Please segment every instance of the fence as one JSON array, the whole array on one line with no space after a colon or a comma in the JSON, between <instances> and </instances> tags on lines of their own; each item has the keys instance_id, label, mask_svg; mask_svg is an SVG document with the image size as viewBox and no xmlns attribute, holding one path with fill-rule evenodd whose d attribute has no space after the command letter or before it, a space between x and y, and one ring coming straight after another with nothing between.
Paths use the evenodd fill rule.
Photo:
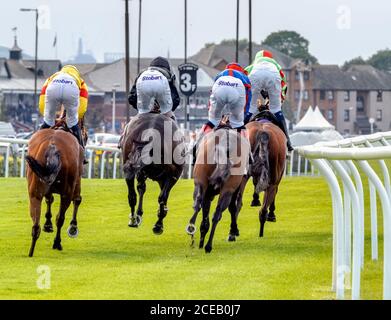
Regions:
<instances>
[{"instance_id":1,"label":"fence","mask_svg":"<svg viewBox=\"0 0 391 320\"><path fill-rule=\"evenodd\" d=\"M89 179L94 178L98 178L102 179L107 178L123 178L122 164L121 157L122 154L120 149L93 145L86 145L86 157L88 161L88 165L85 166L83 177ZM11 176L18 177L24 177L26 170L25 157L27 153L27 147L29 140L22 139L8 138L0 137L0 176L3 176L7 178ZM189 151L187 161L181 178L191 178L192 174L192 166L187 164L192 163L192 153Z\"/></svg>"},{"instance_id":2,"label":"fence","mask_svg":"<svg viewBox=\"0 0 391 320\"><path fill-rule=\"evenodd\" d=\"M303 157L310 160L328 182L332 198L333 216L333 264L332 289L336 291L336 299L344 299L345 289L349 287L351 273L351 281L352 299L360 299L360 276L361 270L364 266L364 191L360 173L357 166L361 169L361 173L368 178L370 198L371 244L371 256L373 260L378 260L377 209L376 191L379 196L382 207L383 217L384 248L383 289L383 299L391 299L391 195L390 178L387 166L384 159L391 158L391 131L365 136L361 136L334 142L320 143L310 146L301 147L296 150ZM383 177L382 181L367 160L376 160L379 166ZM342 181L342 192L338 178Z\"/></svg>"}]
</instances>

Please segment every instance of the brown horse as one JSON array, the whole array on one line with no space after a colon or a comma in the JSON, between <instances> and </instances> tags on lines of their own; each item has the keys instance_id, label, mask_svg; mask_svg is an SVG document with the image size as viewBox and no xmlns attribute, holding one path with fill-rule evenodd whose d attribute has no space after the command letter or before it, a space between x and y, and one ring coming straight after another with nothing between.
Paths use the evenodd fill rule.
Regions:
<instances>
[{"instance_id":1,"label":"brown horse","mask_svg":"<svg viewBox=\"0 0 391 320\"><path fill-rule=\"evenodd\" d=\"M158 212L158 219L153 228L153 233L160 235L163 231L163 220L168 212L167 203L169 196L171 190L181 176L185 161L185 148L183 136L180 131L175 121L168 116L156 113L140 114L133 118L127 126L121 141L120 146L122 150L125 178L128 189L128 201L131 211L130 216L129 227L137 227L142 223L143 209L143 199L146 188L146 183L147 177L158 182L161 190L158 200L159 207ZM135 209L137 201L137 197L135 189L135 179L137 179L137 190L139 195L139 199L137 213Z\"/></svg>"},{"instance_id":2,"label":"brown horse","mask_svg":"<svg viewBox=\"0 0 391 320\"><path fill-rule=\"evenodd\" d=\"M199 248L203 248L205 237L210 227L209 214L211 203L216 195L220 195L218 201L212 220L212 227L208 241L205 247L205 252L211 252L213 239L216 227L221 218L224 211L228 208L231 215L231 225L228 240L233 242L239 234L239 230L237 226L237 218L242 206L242 198L244 189L247 181L244 177L247 172L250 149L248 141L244 138L235 130L230 127L228 119L224 118L218 127L212 132L206 135L200 144L194 169L194 183L195 187L193 196L194 202L194 212L185 231L193 238L196 230L195 224L198 213L202 208L203 218L200 227L200 237Z\"/></svg>"},{"instance_id":3,"label":"brown horse","mask_svg":"<svg viewBox=\"0 0 391 320\"><path fill-rule=\"evenodd\" d=\"M276 221L275 214L275 200L278 190L278 186L284 174L286 154L286 139L285 135L281 129L270 121L261 117L258 120L250 122L246 125L249 135L252 153L254 161L250 168L250 173L253 178L254 189L252 206L256 206L260 205L259 200L259 193L264 191L264 195L262 207L259 213L260 227L259 237L263 237L265 220L272 221Z\"/></svg>"},{"instance_id":4,"label":"brown horse","mask_svg":"<svg viewBox=\"0 0 391 320\"><path fill-rule=\"evenodd\" d=\"M41 230L40 224L41 208L42 199L45 198L47 206L46 219L43 230L46 232L53 232L51 206L54 200L53 194L59 194L61 198L60 207L56 220L57 232L53 245L53 249L62 250L61 239L61 229L64 223L66 212L72 201L74 206L73 215L68 231L69 237L77 237L78 233L77 221L76 216L82 199L80 194L81 188L81 181L84 152L78 141L70 132L66 132L66 126L62 119L55 127L38 131L34 134L29 142L26 160L28 164L27 171L28 190L30 201L30 214L33 222L32 233L32 241L29 256L33 256L35 245ZM59 128L65 128L65 130L59 130Z\"/></svg>"}]
</instances>

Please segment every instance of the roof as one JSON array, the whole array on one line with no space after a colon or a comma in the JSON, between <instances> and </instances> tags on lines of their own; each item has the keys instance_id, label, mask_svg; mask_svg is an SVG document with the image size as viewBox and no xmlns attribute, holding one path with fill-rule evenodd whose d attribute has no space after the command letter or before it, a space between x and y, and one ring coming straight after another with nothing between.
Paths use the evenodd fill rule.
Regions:
<instances>
[{"instance_id":1,"label":"roof","mask_svg":"<svg viewBox=\"0 0 391 320\"><path fill-rule=\"evenodd\" d=\"M197 53L190 58L193 60L198 62L196 63L201 63L204 65L214 68L221 62L228 63L235 61L235 57L236 53L234 45L220 44L213 44L208 47L204 47ZM253 60L257 52L261 50L266 50L271 51L276 61L280 64L283 69L291 69L292 67L299 59L294 59L283 53L269 46L265 45L261 45L253 44L252 51L252 57L251 61ZM246 67L249 63L249 54L248 49L239 51L238 63Z\"/></svg>"},{"instance_id":2,"label":"roof","mask_svg":"<svg viewBox=\"0 0 391 320\"><path fill-rule=\"evenodd\" d=\"M80 70L83 75L83 77L91 91L108 92L112 91L114 85L118 83L117 91L125 92L125 59L120 59L108 64L101 64L98 66L86 65L80 64L75 66ZM197 74L197 82L199 88L209 88L213 85L213 81L219 70L205 66L192 60L188 60L189 63L196 63L199 67ZM137 77L137 58L130 58L130 78L131 86ZM178 66L184 62L183 59L173 58L169 60L172 69L176 75L178 80ZM153 58L140 58L140 70L142 71L148 67ZM82 70L86 71L84 74Z\"/></svg>"},{"instance_id":3,"label":"roof","mask_svg":"<svg viewBox=\"0 0 391 320\"><path fill-rule=\"evenodd\" d=\"M43 74L42 76L46 78L53 74L61 69L62 65L60 60L38 60L37 62L37 66L38 70L41 70ZM22 60L23 65L27 68L31 70L32 74L34 74L35 62L34 60Z\"/></svg>"},{"instance_id":4,"label":"roof","mask_svg":"<svg viewBox=\"0 0 391 320\"><path fill-rule=\"evenodd\" d=\"M369 65L354 65L344 72L338 65L312 65L313 89L324 90L391 90L391 74L387 72L381 71Z\"/></svg>"},{"instance_id":5,"label":"roof","mask_svg":"<svg viewBox=\"0 0 391 320\"><path fill-rule=\"evenodd\" d=\"M328 122L324 117L317 106L314 111L311 106L310 106L305 114L302 119L298 122L294 128L294 131L321 131L329 129L334 129L335 127Z\"/></svg>"}]
</instances>

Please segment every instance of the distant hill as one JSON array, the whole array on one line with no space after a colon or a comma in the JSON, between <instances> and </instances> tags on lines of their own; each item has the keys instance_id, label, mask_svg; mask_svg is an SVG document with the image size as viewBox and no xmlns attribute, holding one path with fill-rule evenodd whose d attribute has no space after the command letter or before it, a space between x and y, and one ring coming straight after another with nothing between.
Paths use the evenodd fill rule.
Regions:
<instances>
[{"instance_id":1,"label":"distant hill","mask_svg":"<svg viewBox=\"0 0 391 320\"><path fill-rule=\"evenodd\" d=\"M9 48L4 46L0 46L0 58L7 58L8 60L9 56ZM31 56L22 52L23 59L32 59L35 58Z\"/></svg>"}]
</instances>

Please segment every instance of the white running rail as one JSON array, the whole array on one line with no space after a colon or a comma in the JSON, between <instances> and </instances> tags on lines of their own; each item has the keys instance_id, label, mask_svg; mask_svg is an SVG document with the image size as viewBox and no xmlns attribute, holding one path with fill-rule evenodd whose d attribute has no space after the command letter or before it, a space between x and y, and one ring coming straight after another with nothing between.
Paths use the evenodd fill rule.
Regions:
<instances>
[{"instance_id":1,"label":"white running rail","mask_svg":"<svg viewBox=\"0 0 391 320\"><path fill-rule=\"evenodd\" d=\"M94 153L99 152L102 158L100 162L99 175L100 179L103 179L105 176L105 171L107 168L105 161L108 154L113 154L112 169L112 177L114 180L117 176L118 167L117 163L120 158L121 150L117 148L113 148L91 145L86 145L86 155L88 155L87 178L93 178L93 157ZM19 174L21 178L25 176L25 157L27 152L27 148L29 140L21 139L10 138L6 138L0 137L0 149L5 147L4 160L4 177L7 178L11 175L9 173L10 159L11 155L12 147L18 145L20 151L17 156L19 158L20 156L20 174Z\"/></svg>"},{"instance_id":2,"label":"white running rail","mask_svg":"<svg viewBox=\"0 0 391 320\"><path fill-rule=\"evenodd\" d=\"M303 157L310 160L328 182L332 198L333 216L333 266L332 289L336 291L336 299L344 299L345 289L350 287L350 269L352 277L351 281L352 299L360 299L360 276L361 270L364 266L364 192L361 177L357 166L360 168L362 175L367 177L369 182L371 234L371 256L373 260L378 260L377 210L376 203L376 191L380 199L383 213L384 253L383 284L383 299L391 299L391 191L389 171L384 159L391 159L391 131L377 134L359 136L354 138L331 142L324 142L309 146L298 147L297 152ZM382 175L381 179L366 160L377 160ZM343 191L342 193L338 179L342 181ZM353 244L351 242L353 233Z\"/></svg>"}]
</instances>

